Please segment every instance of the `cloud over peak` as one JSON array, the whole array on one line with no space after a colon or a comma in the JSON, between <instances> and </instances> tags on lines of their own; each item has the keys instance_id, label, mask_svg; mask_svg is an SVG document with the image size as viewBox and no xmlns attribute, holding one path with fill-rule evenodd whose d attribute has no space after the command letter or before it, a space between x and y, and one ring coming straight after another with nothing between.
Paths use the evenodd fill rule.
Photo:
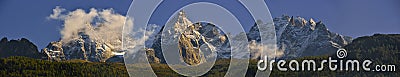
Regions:
<instances>
[{"instance_id":1,"label":"cloud over peak","mask_svg":"<svg viewBox=\"0 0 400 77\"><path fill-rule=\"evenodd\" d=\"M68 42L72 40L80 37L79 33L82 32L88 35L90 39L97 41L111 43L119 43L121 42L123 27L125 23L126 19L126 17L116 13L114 11L112 8L108 9L103 9L99 10L94 8L91 8L87 13L85 10L81 9L77 9L73 11L68 11L65 9L58 6L53 9L53 13L47 17L49 19L60 20L64 23L62 25L63 27L60 32L61 36L61 42ZM128 25L131 26L133 25Z\"/></svg>"}]
</instances>

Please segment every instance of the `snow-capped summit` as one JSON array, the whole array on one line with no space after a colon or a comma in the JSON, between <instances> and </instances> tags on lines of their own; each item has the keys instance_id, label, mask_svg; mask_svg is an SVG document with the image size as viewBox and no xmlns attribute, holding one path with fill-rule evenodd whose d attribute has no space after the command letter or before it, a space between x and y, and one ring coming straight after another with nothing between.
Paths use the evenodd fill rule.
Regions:
<instances>
[{"instance_id":1,"label":"snow-capped summit","mask_svg":"<svg viewBox=\"0 0 400 77\"><path fill-rule=\"evenodd\" d=\"M113 56L112 52L116 50L113 45L109 44L109 43L96 40L89 38L91 37L84 32L80 32L77 34L81 36L78 38L68 40L70 41L65 42L57 41L49 43L49 44L46 48L42 49L42 52L47 54L49 60L56 60L54 61L67 60L78 59L90 61L95 62L104 62L109 58Z\"/></svg>"},{"instance_id":2,"label":"snow-capped summit","mask_svg":"<svg viewBox=\"0 0 400 77\"><path fill-rule=\"evenodd\" d=\"M330 54L334 53L337 49L342 47L348 44L352 40L351 37L345 36L329 31L324 24L320 21L316 23L315 23L314 19L312 19L308 20L308 21L301 17L291 17L284 15L282 17L278 17L274 18L275 30L276 30L277 42L279 50L285 51L283 57L287 58L291 58L305 56L310 56L321 55ZM258 40L259 36L250 35L252 36L248 38L251 40ZM247 34L257 34L253 32L259 32L257 31L252 31L255 30L259 30L257 29L251 29L249 33ZM256 28L258 27L254 27L252 28Z\"/></svg>"}]
</instances>

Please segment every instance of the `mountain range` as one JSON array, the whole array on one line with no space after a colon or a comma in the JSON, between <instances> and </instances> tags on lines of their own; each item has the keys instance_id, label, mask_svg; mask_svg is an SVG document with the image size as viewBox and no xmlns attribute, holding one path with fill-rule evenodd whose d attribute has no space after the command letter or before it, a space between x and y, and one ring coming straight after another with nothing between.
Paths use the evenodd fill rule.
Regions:
<instances>
[{"instance_id":1,"label":"mountain range","mask_svg":"<svg viewBox=\"0 0 400 77\"><path fill-rule=\"evenodd\" d=\"M31 47L36 47L29 40L25 39L14 40L13 44L5 44L11 42L12 40L8 41L5 37L1 43L0 50L2 54L9 54L6 56L2 55L1 57L9 57L7 58L1 58L0 61L0 70L0 75L5 77L16 76L129 76L128 72L125 65L120 63L89 62L81 60L70 60L61 62L47 61L42 60L32 59L34 54L28 53L33 51L37 51L37 49L31 49ZM355 39L349 44L343 47L348 51L348 56L343 60L372 60L373 62L371 66L385 64L399 64L400 54L399 48L400 48L400 34L375 34L372 36L367 36L359 37ZM339 71L323 70L318 72L302 71L295 71L291 72L283 71L272 71L271 76L329 76L381 76L398 77L400 74L398 71L389 72L353 71ZM216 77L224 76L229 68L229 59L221 59L217 60L213 68L207 73L201 76L218 76ZM152 64L152 67L157 76L167 76L169 77L184 76L177 73L173 70L169 68L169 65L165 64ZM245 76L252 76L256 75L257 65L257 60L250 60L249 68ZM314 56L300 57L295 60L319 60L323 59L326 60L330 56L336 56L336 53L331 55ZM16 54L16 52L9 52L5 53L6 50L18 50L19 54L26 53L30 55L10 55L12 54ZM139 66L138 69L133 69L136 71L143 71L144 67ZM23 69L22 72L15 69ZM28 56L26 57L15 57L17 56ZM274 69L278 69L275 66Z\"/></svg>"},{"instance_id":2,"label":"mountain range","mask_svg":"<svg viewBox=\"0 0 400 77\"><path fill-rule=\"evenodd\" d=\"M301 17L291 17L285 15L273 19L277 38L278 51L282 51L284 53L280 58L294 58L306 56L310 56L327 55L335 53L338 48L342 48L347 44L351 43L352 39L351 37L342 35L329 31L326 27L322 22L316 22L312 19L308 20L308 21ZM167 38L167 40L171 40L179 37L179 45L183 46L186 48L199 48L197 47L191 47L194 45L201 44L199 45L205 44L205 48L213 50L217 52L218 58L229 58L231 57L229 41L225 33L224 33L218 28L214 24L202 22L192 23L186 16L182 10L173 20L174 26L173 30L183 34L183 36L171 38ZM249 42L250 58L255 59L260 58L260 41L261 41L258 27L255 24L246 34ZM156 54L150 57L153 58L159 58L161 63L164 62L161 45L162 32L165 26L160 28L156 28L153 26L150 31L158 31L157 34L151 35L155 37L148 40L155 40L153 41L147 41L146 44L149 43L153 45L146 45L147 48L152 50L151 54ZM183 57L188 54L198 56L198 58L192 56L190 60L204 59L204 52L198 51L200 52L186 52L186 54L180 55ZM190 49L184 49L183 51L181 47L180 52L185 51L192 50ZM200 36L200 38L194 38L194 36ZM189 38L187 42L183 42L187 39L183 38ZM190 30L188 32L184 30Z\"/></svg>"},{"instance_id":3,"label":"mountain range","mask_svg":"<svg viewBox=\"0 0 400 77\"><path fill-rule=\"evenodd\" d=\"M178 13L170 23L173 23L172 28L166 28L163 26L152 25L148 26L147 31L151 31L154 34L148 34L149 37L146 41L146 50L147 56L151 61L149 62L161 63L165 63L165 61L162 52L161 39L174 40L179 42L173 44L178 44L180 56L185 63L192 64L196 64L205 62L207 58L213 57L224 58L229 58L231 57L229 41L226 34L213 24L205 22L200 22L192 23L183 10ZM284 16L278 17L273 19L277 41L277 45L278 51L284 53L279 57L284 58L293 58L307 56L326 55L335 53L337 49L351 43L352 38L329 31L324 23L320 21L316 22L312 19L307 20L301 17L297 17L282 15ZM115 55L113 52L120 52L121 50L116 48L109 42L104 42L97 40L90 39L88 35L83 32L78 33L81 37L72 40L68 42L62 42L58 41L52 42L40 51L43 53L47 53L48 59L57 61L64 60L79 59L97 62L104 62L109 58ZM255 59L259 58L261 50L260 49L260 32L256 24L251 27L251 28L246 34L249 42L250 54L250 58ZM162 38L163 35L173 36L168 38ZM162 31L169 31L170 33L164 35ZM241 49L236 47L235 47L231 49ZM212 52L216 52L218 54L212 54ZM240 54L231 54L234 55L242 55ZM116 58L123 58L121 57L113 57ZM121 40L120 38L115 40Z\"/></svg>"}]
</instances>

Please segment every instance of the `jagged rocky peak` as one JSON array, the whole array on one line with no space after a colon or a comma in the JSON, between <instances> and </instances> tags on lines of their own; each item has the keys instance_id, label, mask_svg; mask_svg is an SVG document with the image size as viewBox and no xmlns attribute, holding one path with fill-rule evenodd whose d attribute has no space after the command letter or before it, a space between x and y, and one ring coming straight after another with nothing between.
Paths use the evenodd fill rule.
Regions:
<instances>
[{"instance_id":1,"label":"jagged rocky peak","mask_svg":"<svg viewBox=\"0 0 400 77\"><path fill-rule=\"evenodd\" d=\"M13 39L10 40L5 37L3 37L0 42L0 58L3 58L13 56L23 56L33 58L40 59L45 57L45 55L38 52L40 51L37 50L37 46L35 45L27 39L26 38L16 39L17 40Z\"/></svg>"},{"instance_id":2,"label":"jagged rocky peak","mask_svg":"<svg viewBox=\"0 0 400 77\"><path fill-rule=\"evenodd\" d=\"M317 30L328 31L328 30L325 25L322 21L320 21L316 23L315 30Z\"/></svg>"},{"instance_id":3,"label":"jagged rocky peak","mask_svg":"<svg viewBox=\"0 0 400 77\"><path fill-rule=\"evenodd\" d=\"M277 33L278 37L278 39L280 35L284 33L281 33L286 30L288 28L299 29L295 31L297 31L310 32L314 30L322 30L326 31L328 30L324 24L320 21L316 22L315 20L311 18L308 20L307 20L304 18L299 16L297 17L290 16L292 17L290 17L286 15L281 16L283 17L278 17L274 18L274 21L273 19L275 26L276 30L280 30ZM295 27L297 28L294 28Z\"/></svg>"},{"instance_id":4,"label":"jagged rocky peak","mask_svg":"<svg viewBox=\"0 0 400 77\"><path fill-rule=\"evenodd\" d=\"M316 21L315 23L314 19L310 18L309 23L312 25L316 25Z\"/></svg>"},{"instance_id":5,"label":"jagged rocky peak","mask_svg":"<svg viewBox=\"0 0 400 77\"><path fill-rule=\"evenodd\" d=\"M350 43L352 39L351 37L345 36L329 31L326 26L321 20L317 22L313 19L308 20L308 21L301 17L296 17L284 15L283 16L274 18L274 22L277 39L278 49L284 51L284 56L282 57L291 58L305 56L311 56L320 55L331 54L335 52L338 48L341 48L346 45ZM252 32L258 32L258 29L251 29L248 34L257 34ZM260 36L256 36L252 35L251 39L255 39L259 37ZM255 28L257 27L252 27Z\"/></svg>"},{"instance_id":6,"label":"jagged rocky peak","mask_svg":"<svg viewBox=\"0 0 400 77\"><path fill-rule=\"evenodd\" d=\"M68 41L64 42L58 41L51 42L46 48L42 49L42 52L47 54L49 60L53 60L57 61L66 60L78 59L90 61L95 62L104 62L113 55L112 52L113 52L113 48L110 44L91 39L89 35L88 35L84 32L79 32L79 38L72 39Z\"/></svg>"},{"instance_id":7,"label":"jagged rocky peak","mask_svg":"<svg viewBox=\"0 0 400 77\"><path fill-rule=\"evenodd\" d=\"M314 19L310 18L309 22L311 27L309 27L313 30L315 30L316 22L315 23Z\"/></svg>"},{"instance_id":8,"label":"jagged rocky peak","mask_svg":"<svg viewBox=\"0 0 400 77\"><path fill-rule=\"evenodd\" d=\"M303 18L299 16L295 17L295 18L292 16L289 21L291 26L296 26L303 27L307 25L308 21Z\"/></svg>"},{"instance_id":9,"label":"jagged rocky peak","mask_svg":"<svg viewBox=\"0 0 400 77\"><path fill-rule=\"evenodd\" d=\"M178 17L174 26L175 33L176 32L180 32L180 33L187 29L187 28L191 28L189 27L194 25L193 24L186 16L185 12L184 12L182 9L179 13Z\"/></svg>"},{"instance_id":10,"label":"jagged rocky peak","mask_svg":"<svg viewBox=\"0 0 400 77\"><path fill-rule=\"evenodd\" d=\"M164 40L173 40L177 39L178 43L177 42L180 55L182 61L190 65L194 65L204 63L211 54L208 54L214 51L216 51L216 47L221 46L225 43L227 39L226 38L224 34L214 25L210 23L202 22L192 23L189 18L187 18L185 13L184 11L180 11L170 22L167 22L172 25L168 25L166 26L171 26L174 28L169 28L167 27L162 29L156 34L154 39L148 39L150 40L154 40L150 49L155 52L150 52L150 54L154 54L156 57L160 59L159 63L165 63L165 60L162 53L163 52L161 48L161 40L162 36L169 36L167 37L163 37ZM148 58L154 58L154 56L148 56ZM167 33L162 33L163 29ZM171 42L167 42L167 44L172 44ZM168 52L172 52L170 51L165 51Z\"/></svg>"}]
</instances>

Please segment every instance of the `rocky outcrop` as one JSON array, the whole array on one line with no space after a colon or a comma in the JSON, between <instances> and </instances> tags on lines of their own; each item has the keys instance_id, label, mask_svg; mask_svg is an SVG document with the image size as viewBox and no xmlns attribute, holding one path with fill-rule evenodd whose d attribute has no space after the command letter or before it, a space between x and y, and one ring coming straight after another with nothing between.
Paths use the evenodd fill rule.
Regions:
<instances>
[{"instance_id":1,"label":"rocky outcrop","mask_svg":"<svg viewBox=\"0 0 400 77\"><path fill-rule=\"evenodd\" d=\"M151 63L160 63L160 59L157 57L156 57L154 49L146 49L145 52L146 50L146 54L148 58L148 61Z\"/></svg>"},{"instance_id":2,"label":"rocky outcrop","mask_svg":"<svg viewBox=\"0 0 400 77\"><path fill-rule=\"evenodd\" d=\"M45 53L47 57L47 59L55 61L60 61L65 60L65 56L63 52L61 51L63 51L62 44L61 42L52 42L48 44L49 45L45 47L47 48L42 49L42 53Z\"/></svg>"},{"instance_id":3,"label":"rocky outcrop","mask_svg":"<svg viewBox=\"0 0 400 77\"><path fill-rule=\"evenodd\" d=\"M206 42L202 40L204 39L199 40L200 38L200 36L191 35L181 34L181 36L179 38L179 43L178 48L179 46L179 52L184 61L185 62L191 65L198 64L204 62L205 62L205 58L200 49L200 45L202 45L198 43L201 42Z\"/></svg>"}]
</instances>

